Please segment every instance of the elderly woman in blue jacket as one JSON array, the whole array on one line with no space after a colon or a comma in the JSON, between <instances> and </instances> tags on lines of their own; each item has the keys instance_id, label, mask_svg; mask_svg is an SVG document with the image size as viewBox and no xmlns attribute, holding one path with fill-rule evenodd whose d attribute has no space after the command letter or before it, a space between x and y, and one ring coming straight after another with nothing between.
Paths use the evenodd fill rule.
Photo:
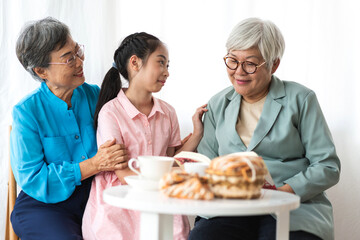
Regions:
<instances>
[{"instance_id":1,"label":"elderly woman in blue jacket","mask_svg":"<svg viewBox=\"0 0 360 240\"><path fill-rule=\"evenodd\" d=\"M41 82L41 86L20 101L13 109L13 120L11 136L11 164L17 183L22 189L17 199L11 218L12 225L16 234L23 240L37 239L57 239L61 240L82 239L81 227L82 223L82 217L90 189L92 176L101 171L127 168L127 155L125 147L115 143L115 140L110 140L97 149L96 138L93 120L99 92L99 87L85 83L85 79L83 71L84 47L73 40L66 25L53 18L46 18L26 25L17 40L16 49L17 57L23 66L33 77Z\"/></svg>"},{"instance_id":2,"label":"elderly woman in blue jacket","mask_svg":"<svg viewBox=\"0 0 360 240\"><path fill-rule=\"evenodd\" d=\"M301 199L301 206L290 213L290 239L333 239L333 218L332 207L324 191L336 184L339 180L340 164L331 135L315 94L313 91L297 83L289 81L283 81L273 75L277 69L284 51L285 45L281 31L271 22L253 18L242 20L233 30L227 41L227 53L224 59L228 75L232 85L212 97L208 103L208 111L205 116L204 123L204 135L198 147L198 152L206 155L210 158L241 151L254 151L263 158L278 190L298 195ZM270 214L261 216L197 218L189 239L275 239L276 221Z\"/></svg>"}]
</instances>

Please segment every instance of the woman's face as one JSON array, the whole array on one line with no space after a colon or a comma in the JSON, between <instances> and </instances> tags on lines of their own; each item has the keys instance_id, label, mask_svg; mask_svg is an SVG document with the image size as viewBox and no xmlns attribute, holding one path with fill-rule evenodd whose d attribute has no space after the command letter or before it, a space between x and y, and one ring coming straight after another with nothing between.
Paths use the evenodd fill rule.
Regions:
<instances>
[{"instance_id":1,"label":"woman's face","mask_svg":"<svg viewBox=\"0 0 360 240\"><path fill-rule=\"evenodd\" d=\"M52 92L56 92L61 91L65 92L73 90L84 83L85 79L83 72L83 63L84 57L80 58L76 55L79 49L79 45L69 36L66 43L61 49L57 49L51 52L50 57L50 63L56 63L54 64L50 64L49 67L44 69L45 76L40 76L48 81L45 81ZM75 55L76 56L74 64L71 65L67 64L56 64L59 63L65 63Z\"/></svg>"},{"instance_id":2,"label":"woman's face","mask_svg":"<svg viewBox=\"0 0 360 240\"><path fill-rule=\"evenodd\" d=\"M227 67L227 72L230 80L236 92L242 96L244 100L251 103L256 102L266 96L268 92L271 80L271 76L276 70L278 66L278 62L273 64L272 70L267 69L265 64L257 68L255 73L249 74L244 71L241 66L241 62L248 61L258 65L262 64L265 61L262 56L258 48L257 47L244 50L233 50L229 52L228 56L233 58L240 62L236 70L232 70Z\"/></svg>"}]
</instances>

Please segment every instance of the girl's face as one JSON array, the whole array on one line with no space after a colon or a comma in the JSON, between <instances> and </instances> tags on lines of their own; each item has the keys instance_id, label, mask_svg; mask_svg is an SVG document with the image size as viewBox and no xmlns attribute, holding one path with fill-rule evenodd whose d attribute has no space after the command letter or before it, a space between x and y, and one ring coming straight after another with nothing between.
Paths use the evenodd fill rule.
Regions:
<instances>
[{"instance_id":1,"label":"girl's face","mask_svg":"<svg viewBox=\"0 0 360 240\"><path fill-rule=\"evenodd\" d=\"M159 92L165 84L168 77L169 77L169 73L168 69L169 65L169 56L167 48L161 44L153 53L149 55L146 63L141 66L137 76L138 80L135 84L140 84L137 86L144 88L149 92Z\"/></svg>"}]
</instances>

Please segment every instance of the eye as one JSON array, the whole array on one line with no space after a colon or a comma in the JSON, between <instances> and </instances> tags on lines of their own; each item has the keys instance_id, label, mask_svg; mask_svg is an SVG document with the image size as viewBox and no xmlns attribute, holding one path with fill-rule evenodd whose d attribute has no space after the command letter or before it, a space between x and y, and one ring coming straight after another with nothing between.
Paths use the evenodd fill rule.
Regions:
<instances>
[{"instance_id":1,"label":"eye","mask_svg":"<svg viewBox=\"0 0 360 240\"><path fill-rule=\"evenodd\" d=\"M228 58L228 61L232 63L238 63L238 61L236 59L232 58Z\"/></svg>"},{"instance_id":2,"label":"eye","mask_svg":"<svg viewBox=\"0 0 360 240\"><path fill-rule=\"evenodd\" d=\"M75 55L71 55L73 56L71 57L67 60L67 64L73 64L74 63L76 58Z\"/></svg>"},{"instance_id":3,"label":"eye","mask_svg":"<svg viewBox=\"0 0 360 240\"><path fill-rule=\"evenodd\" d=\"M245 61L245 64L248 66L256 66L258 65L254 63L249 61Z\"/></svg>"},{"instance_id":4,"label":"eye","mask_svg":"<svg viewBox=\"0 0 360 240\"><path fill-rule=\"evenodd\" d=\"M162 60L161 60L158 62L162 65L165 65L165 62Z\"/></svg>"}]
</instances>

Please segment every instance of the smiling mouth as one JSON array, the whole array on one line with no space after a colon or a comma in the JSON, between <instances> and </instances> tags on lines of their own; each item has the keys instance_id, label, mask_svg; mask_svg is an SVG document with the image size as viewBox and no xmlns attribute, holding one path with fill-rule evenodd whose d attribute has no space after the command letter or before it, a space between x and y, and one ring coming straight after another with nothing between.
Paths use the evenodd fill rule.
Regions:
<instances>
[{"instance_id":1,"label":"smiling mouth","mask_svg":"<svg viewBox=\"0 0 360 240\"><path fill-rule=\"evenodd\" d=\"M166 81L164 80L158 80L158 82L159 82L163 85L164 85Z\"/></svg>"},{"instance_id":2,"label":"smiling mouth","mask_svg":"<svg viewBox=\"0 0 360 240\"><path fill-rule=\"evenodd\" d=\"M82 77L83 75L83 71L80 72L76 74L73 75L77 77Z\"/></svg>"},{"instance_id":3,"label":"smiling mouth","mask_svg":"<svg viewBox=\"0 0 360 240\"><path fill-rule=\"evenodd\" d=\"M250 80L240 80L236 79L236 82L240 84L244 84L249 83L252 81Z\"/></svg>"}]
</instances>

